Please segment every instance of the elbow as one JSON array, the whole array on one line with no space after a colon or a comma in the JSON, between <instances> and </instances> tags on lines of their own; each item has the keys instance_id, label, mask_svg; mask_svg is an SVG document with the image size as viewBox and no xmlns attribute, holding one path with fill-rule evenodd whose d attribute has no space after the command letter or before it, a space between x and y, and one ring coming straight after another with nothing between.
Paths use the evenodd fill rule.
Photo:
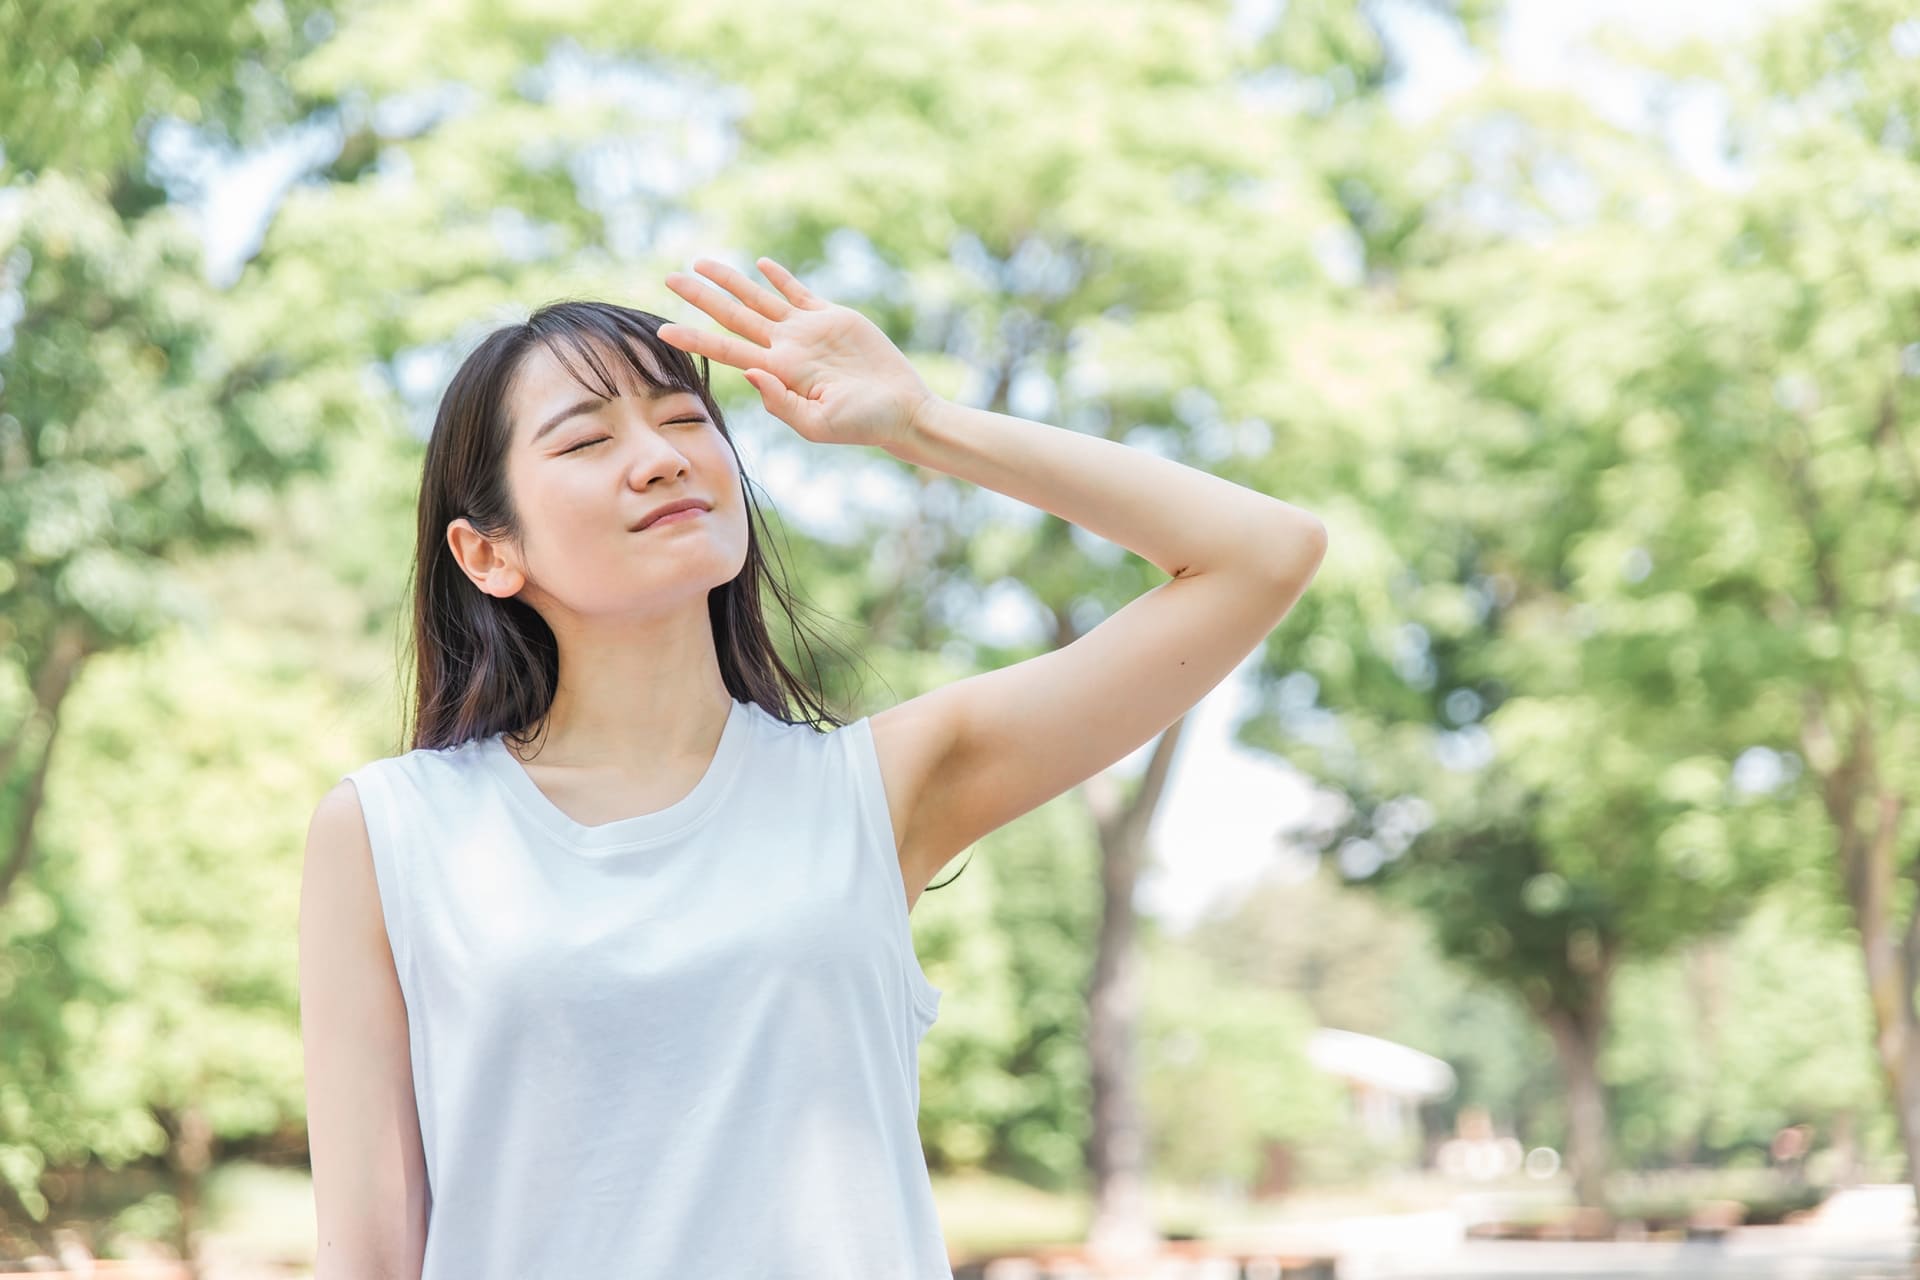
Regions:
<instances>
[{"instance_id":1,"label":"elbow","mask_svg":"<svg viewBox=\"0 0 1920 1280\"><path fill-rule=\"evenodd\" d=\"M1325 557L1329 542L1327 526L1317 517L1304 513L1300 518L1302 525L1300 540L1303 552L1311 565L1310 573L1316 570Z\"/></svg>"},{"instance_id":2,"label":"elbow","mask_svg":"<svg viewBox=\"0 0 1920 1280\"><path fill-rule=\"evenodd\" d=\"M1232 532L1232 554L1219 566L1252 586L1270 589L1292 600L1311 582L1326 554L1329 541L1328 530L1319 518L1297 507L1282 503L1278 514L1270 518L1263 516ZM1172 576L1190 576L1197 571L1183 569Z\"/></svg>"},{"instance_id":3,"label":"elbow","mask_svg":"<svg viewBox=\"0 0 1920 1280\"><path fill-rule=\"evenodd\" d=\"M1324 559L1329 545L1328 531L1323 521L1307 512L1291 509L1280 530L1269 546L1269 553L1261 558L1278 588L1294 597L1312 581Z\"/></svg>"}]
</instances>

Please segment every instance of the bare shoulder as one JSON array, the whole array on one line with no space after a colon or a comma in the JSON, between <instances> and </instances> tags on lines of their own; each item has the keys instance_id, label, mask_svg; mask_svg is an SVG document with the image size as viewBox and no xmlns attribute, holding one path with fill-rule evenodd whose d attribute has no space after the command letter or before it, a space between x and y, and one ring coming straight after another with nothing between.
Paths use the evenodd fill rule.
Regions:
<instances>
[{"instance_id":1,"label":"bare shoulder","mask_svg":"<svg viewBox=\"0 0 1920 1280\"><path fill-rule=\"evenodd\" d=\"M870 721L875 749L884 783L909 910L947 858L936 854L919 819L930 783L953 748L956 733L952 702L945 688L934 690L872 714Z\"/></svg>"},{"instance_id":2,"label":"bare shoulder","mask_svg":"<svg viewBox=\"0 0 1920 1280\"><path fill-rule=\"evenodd\" d=\"M343 777L321 796L310 819L308 835L308 851L332 862L348 864L354 869L364 867L371 872L371 846L358 789L353 781Z\"/></svg>"},{"instance_id":3,"label":"bare shoulder","mask_svg":"<svg viewBox=\"0 0 1920 1280\"><path fill-rule=\"evenodd\" d=\"M357 787L344 777L325 792L316 804L308 829L303 871L302 914L307 922L322 921L326 927L324 936L361 941L384 953L388 947L381 916L370 840Z\"/></svg>"},{"instance_id":4,"label":"bare shoulder","mask_svg":"<svg viewBox=\"0 0 1920 1280\"><path fill-rule=\"evenodd\" d=\"M364 819L357 786L350 779L341 778L321 796L315 808L313 823L335 833L344 833L347 828L358 827L364 839Z\"/></svg>"}]
</instances>

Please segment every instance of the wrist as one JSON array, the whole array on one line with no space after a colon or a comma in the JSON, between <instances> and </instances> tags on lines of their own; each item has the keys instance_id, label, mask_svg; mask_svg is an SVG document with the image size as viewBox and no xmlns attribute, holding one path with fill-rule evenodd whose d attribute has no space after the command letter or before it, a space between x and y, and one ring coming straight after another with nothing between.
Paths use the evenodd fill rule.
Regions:
<instances>
[{"instance_id":1,"label":"wrist","mask_svg":"<svg viewBox=\"0 0 1920 1280\"><path fill-rule=\"evenodd\" d=\"M929 392L914 408L898 441L888 447L887 452L904 461L918 463L925 454L933 434L933 419L945 402L939 395Z\"/></svg>"}]
</instances>

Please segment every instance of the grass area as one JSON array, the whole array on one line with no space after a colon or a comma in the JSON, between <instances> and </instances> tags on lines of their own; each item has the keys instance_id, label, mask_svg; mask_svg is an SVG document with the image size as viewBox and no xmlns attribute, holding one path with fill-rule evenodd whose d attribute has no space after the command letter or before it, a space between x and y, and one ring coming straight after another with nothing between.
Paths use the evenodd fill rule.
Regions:
<instances>
[{"instance_id":1,"label":"grass area","mask_svg":"<svg viewBox=\"0 0 1920 1280\"><path fill-rule=\"evenodd\" d=\"M1458 1184L1425 1174L1381 1178L1360 1186L1304 1189L1276 1200L1255 1201L1223 1196L1207 1189L1154 1182L1151 1193L1156 1226L1167 1237L1196 1236L1222 1239L1259 1234L1265 1229L1325 1223L1348 1217L1431 1211L1451 1207L1462 1191ZM1007 1251L1038 1244L1081 1242L1093 1213L1089 1194L1047 1192L1010 1179L982 1173L933 1179L945 1236L954 1253L970 1256ZM1485 1191L1558 1201L1564 1191L1529 1180Z\"/></svg>"},{"instance_id":2,"label":"grass area","mask_svg":"<svg viewBox=\"0 0 1920 1280\"><path fill-rule=\"evenodd\" d=\"M934 1178L933 1185L944 1236L952 1253L969 1256L1009 1251L1022 1246L1044 1243L1067 1243L1082 1240L1091 1217L1091 1199L1085 1194L1061 1194L1038 1189L1015 1180L988 1174L969 1174Z\"/></svg>"},{"instance_id":3,"label":"grass area","mask_svg":"<svg viewBox=\"0 0 1920 1280\"><path fill-rule=\"evenodd\" d=\"M1350 1216L1419 1211L1445 1207L1460 1191L1459 1186L1428 1176L1380 1179L1363 1187L1304 1190L1272 1202L1251 1202L1224 1197L1207 1190L1155 1183L1151 1191L1157 1225L1164 1234L1227 1238L1259 1232L1263 1228L1327 1222ZM933 1185L943 1231L952 1252L968 1258L1010 1252L1034 1245L1080 1243L1091 1218L1091 1198L1086 1192L1052 1192L988 1173L935 1177ZM213 1240L208 1251L220 1257L288 1267L311 1267L314 1231L311 1182L306 1172L236 1162L220 1167L210 1178L208 1214ZM1510 1192L1555 1195L1537 1183Z\"/></svg>"},{"instance_id":4,"label":"grass area","mask_svg":"<svg viewBox=\"0 0 1920 1280\"><path fill-rule=\"evenodd\" d=\"M276 1168L247 1162L234 1162L221 1165L209 1174L207 1215L210 1233L218 1237L216 1250L221 1255L279 1264L295 1264L310 1268L314 1259L315 1233L311 1177L305 1170Z\"/></svg>"},{"instance_id":5,"label":"grass area","mask_svg":"<svg viewBox=\"0 0 1920 1280\"><path fill-rule=\"evenodd\" d=\"M311 1266L314 1231L311 1179L304 1171L277 1169L240 1162L221 1167L210 1178L208 1218L222 1255ZM1090 1215L1090 1202L1085 1195L1059 1195L988 1174L935 1179L934 1188L943 1229L952 1250L969 1254L994 1252L1034 1243L1075 1241L1082 1237Z\"/></svg>"},{"instance_id":6,"label":"grass area","mask_svg":"<svg viewBox=\"0 0 1920 1280\"><path fill-rule=\"evenodd\" d=\"M1071 1243L1082 1240L1091 1217L1091 1199L1086 1193L1054 1193L999 1175L974 1173L934 1178L934 1191L944 1234L952 1251L967 1256L1005 1252L1036 1244ZM310 1179L303 1171L276 1169L237 1161L219 1168L209 1181L209 1222L221 1254L281 1263L311 1264L314 1228ZM1153 1193L1156 1216L1162 1232L1199 1232L1246 1224L1249 1216L1203 1192L1156 1185ZM1255 1223L1278 1219L1280 1206L1250 1215Z\"/></svg>"}]
</instances>

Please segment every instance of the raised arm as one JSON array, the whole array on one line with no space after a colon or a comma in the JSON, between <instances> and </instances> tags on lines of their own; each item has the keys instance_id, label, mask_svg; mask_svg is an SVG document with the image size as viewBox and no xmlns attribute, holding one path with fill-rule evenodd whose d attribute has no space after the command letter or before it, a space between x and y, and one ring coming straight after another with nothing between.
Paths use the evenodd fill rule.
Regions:
<instances>
[{"instance_id":1,"label":"raised arm","mask_svg":"<svg viewBox=\"0 0 1920 1280\"><path fill-rule=\"evenodd\" d=\"M1262 642L1303 593L1325 555L1328 540L1322 521L1300 508L1201 471L1109 440L935 399L927 404L893 454L1026 501L1132 550L1172 575L1067 646L1009 666L956 681L873 715L873 727L894 808L902 869L910 902L949 859L976 840L1126 757L1184 714Z\"/></svg>"}]
</instances>

